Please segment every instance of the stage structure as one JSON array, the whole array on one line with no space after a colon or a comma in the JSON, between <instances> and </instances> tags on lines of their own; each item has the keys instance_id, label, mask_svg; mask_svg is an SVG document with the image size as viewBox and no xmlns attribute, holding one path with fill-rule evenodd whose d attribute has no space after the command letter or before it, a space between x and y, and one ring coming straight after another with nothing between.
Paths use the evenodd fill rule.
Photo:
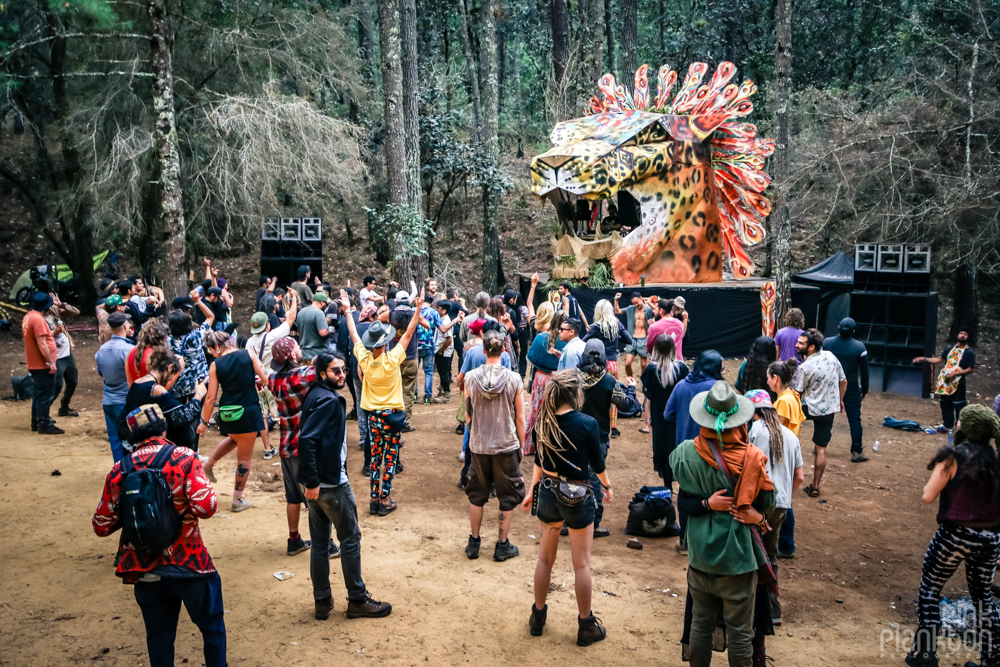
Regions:
<instances>
[{"instance_id":1,"label":"stage structure","mask_svg":"<svg viewBox=\"0 0 1000 667\"><path fill-rule=\"evenodd\" d=\"M584 278L595 261L609 259L616 282L631 286L643 283L709 283L723 280L723 261L727 261L735 278L749 278L755 269L745 249L764 239L763 221L772 208L764 193L772 178L763 172L764 158L774 153L774 140L758 138L755 125L736 121L754 110L749 98L758 90L753 82L729 83L737 71L734 63L721 62L707 84L702 83L709 66L697 62L690 65L676 98L668 99L679 74L665 65L659 69L655 100L651 96L645 63L636 73L632 92L606 73L598 84L603 97L594 96L585 109L586 116L557 123L550 136L554 147L531 162L532 192L554 203L565 235L552 242L556 258L555 277ZM611 212L617 222L604 235L599 207L590 205L622 193L632 194L642 211L637 226L623 238L617 229L633 217L631 198L618 197L622 212ZM595 230L592 240L577 232L581 225Z\"/></svg>"}]
</instances>

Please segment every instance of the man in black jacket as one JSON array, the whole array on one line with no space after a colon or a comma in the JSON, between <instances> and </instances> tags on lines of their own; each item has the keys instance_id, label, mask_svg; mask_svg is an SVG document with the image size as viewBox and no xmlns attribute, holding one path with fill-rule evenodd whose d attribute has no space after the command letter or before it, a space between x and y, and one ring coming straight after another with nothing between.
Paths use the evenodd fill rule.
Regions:
<instances>
[{"instance_id":1,"label":"man in black jacket","mask_svg":"<svg viewBox=\"0 0 1000 667\"><path fill-rule=\"evenodd\" d=\"M847 389L843 397L843 407L849 423L851 435L851 461L856 463L868 461L868 457L863 453L863 430L861 418L861 404L869 389L869 375L867 351L865 345L854 337L856 326L855 320L847 316L839 323L839 336L826 338L823 343L823 348L833 353L840 363L847 379Z\"/></svg>"},{"instance_id":2,"label":"man in black jacket","mask_svg":"<svg viewBox=\"0 0 1000 667\"><path fill-rule=\"evenodd\" d=\"M336 528L341 547L341 564L349 601L346 614L348 618L388 616L392 605L370 598L361 575L360 542L361 538L355 499L346 472L346 400L336 392L345 386L347 371L344 358L338 351L320 353L315 359L316 380L303 405L298 445L299 453L299 482L304 488L309 510L309 526L312 545L310 568L314 591L316 620L326 620L333 607L332 593L329 578L329 550L331 526Z\"/></svg>"}]
</instances>

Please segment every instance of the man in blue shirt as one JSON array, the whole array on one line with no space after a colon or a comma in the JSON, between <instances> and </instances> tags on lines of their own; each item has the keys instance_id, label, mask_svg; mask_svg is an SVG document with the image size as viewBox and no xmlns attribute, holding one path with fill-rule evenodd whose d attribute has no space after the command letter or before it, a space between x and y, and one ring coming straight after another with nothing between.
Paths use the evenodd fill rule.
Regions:
<instances>
[{"instance_id":1,"label":"man in blue shirt","mask_svg":"<svg viewBox=\"0 0 1000 667\"><path fill-rule=\"evenodd\" d=\"M581 320L574 318L569 318L563 321L558 332L559 339L566 344L562 349L558 366L558 370L572 369L577 367L585 350L586 344L579 336L582 326Z\"/></svg>"},{"instance_id":2,"label":"man in blue shirt","mask_svg":"<svg viewBox=\"0 0 1000 667\"><path fill-rule=\"evenodd\" d=\"M102 405L113 458L116 463L121 460L123 453L121 441L118 436L118 422L125 405L129 387L126 378L126 363L128 355L134 347L128 340L129 315L119 312L109 314L108 323L112 335L111 339L100 347L95 356L98 373L103 378L103 394Z\"/></svg>"},{"instance_id":3,"label":"man in blue shirt","mask_svg":"<svg viewBox=\"0 0 1000 667\"><path fill-rule=\"evenodd\" d=\"M861 404L869 389L869 374L867 352L865 345L854 337L856 326L855 320L847 316L839 323L839 336L826 338L823 343L823 348L832 353L839 361L847 378L847 389L843 397L843 406L849 423L851 435L851 461L857 463L867 461L868 457L863 453L863 430L861 418Z\"/></svg>"}]
</instances>

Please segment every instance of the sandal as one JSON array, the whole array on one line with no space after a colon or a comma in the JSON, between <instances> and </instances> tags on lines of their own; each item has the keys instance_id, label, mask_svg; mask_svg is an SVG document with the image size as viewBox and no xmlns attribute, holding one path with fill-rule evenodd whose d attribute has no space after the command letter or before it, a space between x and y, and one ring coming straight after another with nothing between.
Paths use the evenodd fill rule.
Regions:
<instances>
[{"instance_id":1,"label":"sandal","mask_svg":"<svg viewBox=\"0 0 1000 667\"><path fill-rule=\"evenodd\" d=\"M820 490L816 489L810 484L803 488L803 490L809 497L816 498L820 496Z\"/></svg>"},{"instance_id":2,"label":"sandal","mask_svg":"<svg viewBox=\"0 0 1000 667\"><path fill-rule=\"evenodd\" d=\"M651 430L645 427L643 427L638 430L640 433L647 434L651 433Z\"/></svg>"}]
</instances>

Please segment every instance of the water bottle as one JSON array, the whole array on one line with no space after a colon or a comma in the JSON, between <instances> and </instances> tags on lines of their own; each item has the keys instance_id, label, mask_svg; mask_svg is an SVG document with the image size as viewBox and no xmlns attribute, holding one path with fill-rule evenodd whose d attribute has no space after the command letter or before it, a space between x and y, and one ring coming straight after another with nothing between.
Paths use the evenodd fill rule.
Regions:
<instances>
[{"instance_id":1,"label":"water bottle","mask_svg":"<svg viewBox=\"0 0 1000 667\"><path fill-rule=\"evenodd\" d=\"M873 445L872 449L875 453L879 451L880 442L876 440Z\"/></svg>"},{"instance_id":2,"label":"water bottle","mask_svg":"<svg viewBox=\"0 0 1000 667\"><path fill-rule=\"evenodd\" d=\"M640 277L640 286L643 287L645 286L645 276L643 273Z\"/></svg>"},{"instance_id":3,"label":"water bottle","mask_svg":"<svg viewBox=\"0 0 1000 667\"><path fill-rule=\"evenodd\" d=\"M948 441L947 439L948 445L950 445L952 444L952 429L949 429L948 432Z\"/></svg>"}]
</instances>

